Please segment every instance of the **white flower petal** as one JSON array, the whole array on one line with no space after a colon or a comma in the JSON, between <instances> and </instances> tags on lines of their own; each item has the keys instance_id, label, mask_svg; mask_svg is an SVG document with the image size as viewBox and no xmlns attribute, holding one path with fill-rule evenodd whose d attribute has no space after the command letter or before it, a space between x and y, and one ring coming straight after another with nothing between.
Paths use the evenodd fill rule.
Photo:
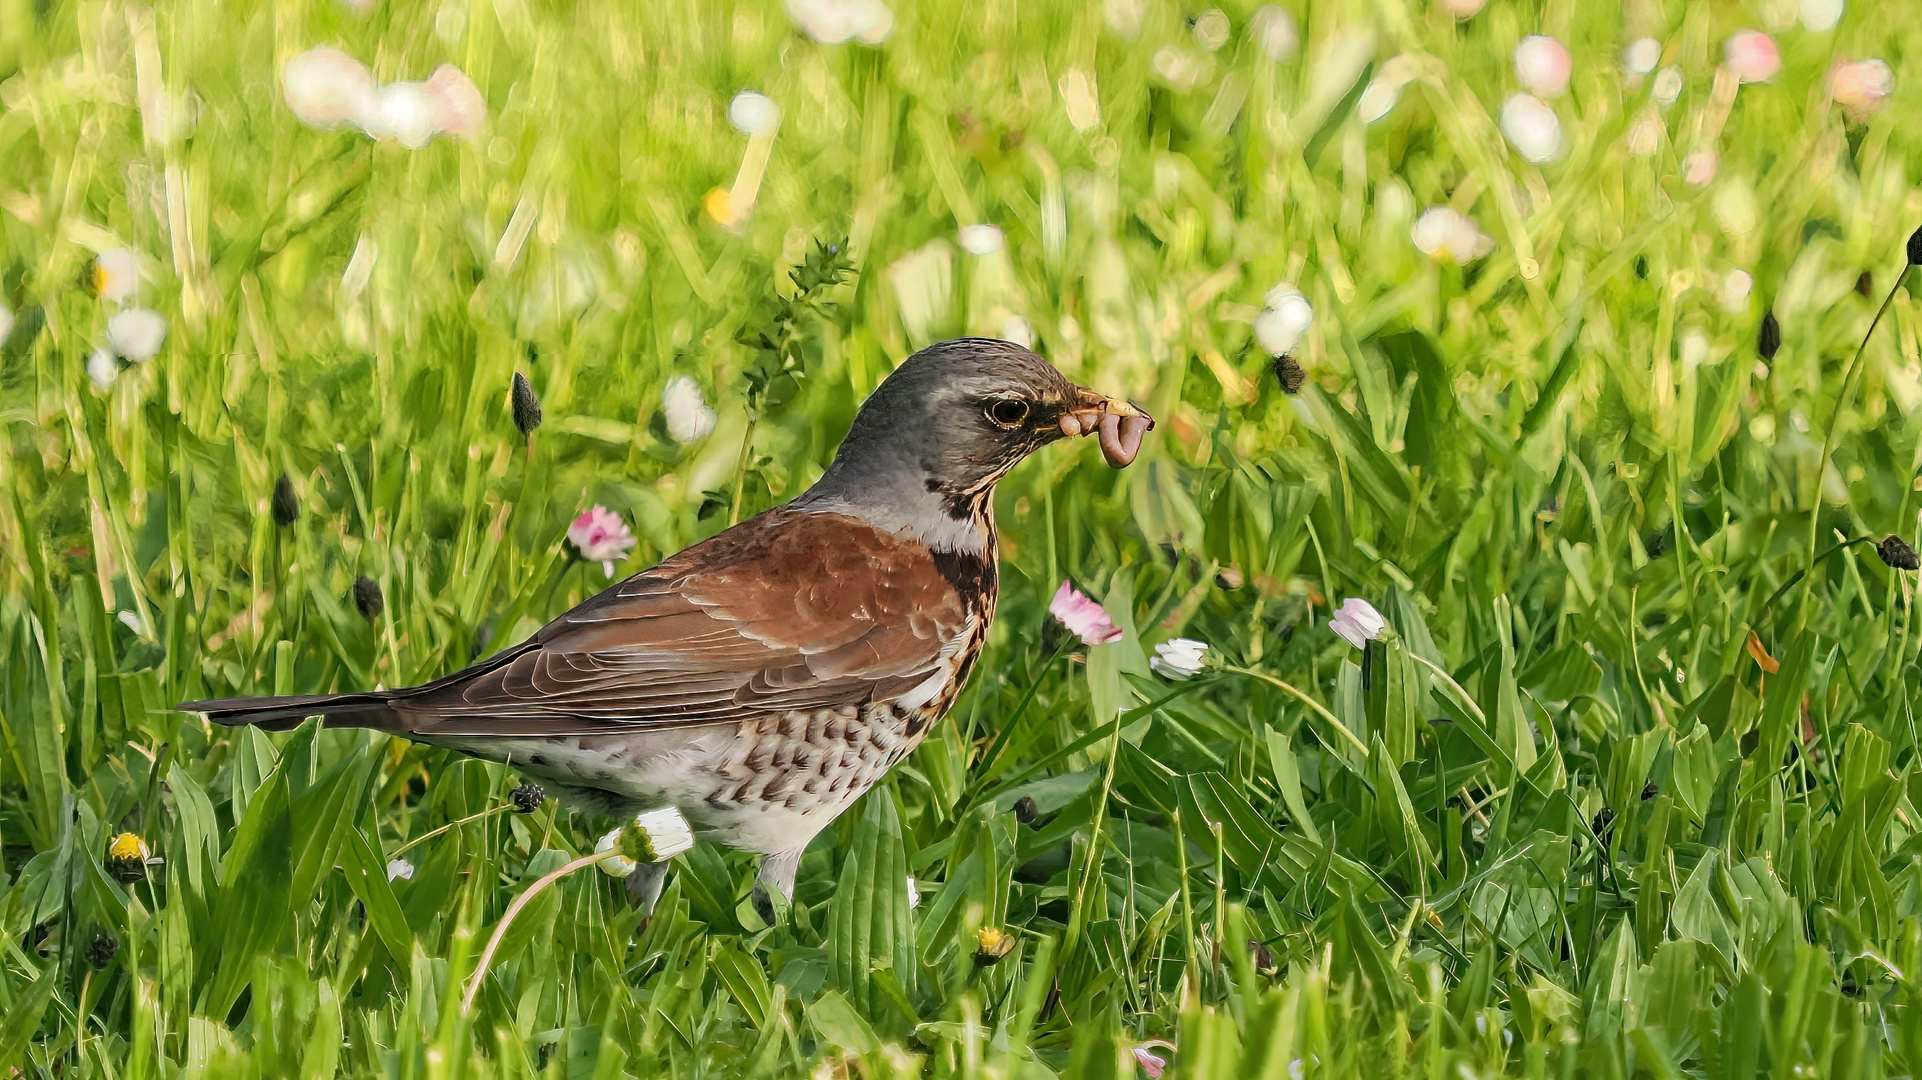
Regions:
<instances>
[{"instance_id":1,"label":"white flower petal","mask_svg":"<svg viewBox=\"0 0 1922 1080\"><path fill-rule=\"evenodd\" d=\"M1646 75L1653 71L1660 62L1662 47L1660 42L1654 38L1644 37L1631 42L1625 49L1623 55L1623 66L1626 71L1637 76Z\"/></svg>"},{"instance_id":2,"label":"white flower petal","mask_svg":"<svg viewBox=\"0 0 1922 1080\"><path fill-rule=\"evenodd\" d=\"M119 364L113 352L105 347L94 351L87 361L86 370L89 378L97 388L104 391L112 386L119 374Z\"/></svg>"},{"instance_id":3,"label":"white flower petal","mask_svg":"<svg viewBox=\"0 0 1922 1080\"><path fill-rule=\"evenodd\" d=\"M668 435L678 443L689 444L705 438L713 429L717 419L715 411L706 405L698 385L689 376L677 375L669 379L663 390L663 408Z\"/></svg>"},{"instance_id":4,"label":"white flower petal","mask_svg":"<svg viewBox=\"0 0 1922 1080\"><path fill-rule=\"evenodd\" d=\"M1553 109L1532 94L1519 93L1509 97L1503 105L1500 122L1503 133L1519 153L1527 160L1534 163L1545 163L1556 157L1562 146L1559 118Z\"/></svg>"},{"instance_id":5,"label":"white flower petal","mask_svg":"<svg viewBox=\"0 0 1922 1080\"><path fill-rule=\"evenodd\" d=\"M375 107L365 126L368 134L378 139L392 139L407 149L419 149L425 146L437 132L440 118L440 104L424 83L402 82L381 86L377 93Z\"/></svg>"},{"instance_id":6,"label":"white flower petal","mask_svg":"<svg viewBox=\"0 0 1922 1080\"><path fill-rule=\"evenodd\" d=\"M737 94L730 103L727 116L730 124L743 135L752 136L772 133L779 124L781 113L779 106L770 98L757 92L745 90Z\"/></svg>"},{"instance_id":7,"label":"white flower petal","mask_svg":"<svg viewBox=\"0 0 1922 1080\"><path fill-rule=\"evenodd\" d=\"M1000 251L1004 243L1004 235L1000 228L991 224L971 224L960 228L958 235L958 242L965 251L976 256L985 256Z\"/></svg>"},{"instance_id":8,"label":"white flower petal","mask_svg":"<svg viewBox=\"0 0 1922 1080\"><path fill-rule=\"evenodd\" d=\"M283 92L289 108L302 123L319 128L366 124L375 107L376 89L371 73L364 64L339 50L322 47L299 54L285 63L282 73Z\"/></svg>"},{"instance_id":9,"label":"white flower petal","mask_svg":"<svg viewBox=\"0 0 1922 1080\"><path fill-rule=\"evenodd\" d=\"M144 363L151 360L158 354L166 338L167 326L166 319L157 312L144 308L130 308L114 314L108 321L106 331L108 343L116 354L134 363Z\"/></svg>"}]
</instances>

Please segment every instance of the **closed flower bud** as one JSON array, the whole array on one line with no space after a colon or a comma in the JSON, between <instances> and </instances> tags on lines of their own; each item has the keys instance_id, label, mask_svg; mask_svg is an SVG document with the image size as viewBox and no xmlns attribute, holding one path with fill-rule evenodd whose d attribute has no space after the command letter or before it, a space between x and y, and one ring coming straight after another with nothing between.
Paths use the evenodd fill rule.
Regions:
<instances>
[{"instance_id":1,"label":"closed flower bud","mask_svg":"<svg viewBox=\"0 0 1922 1080\"><path fill-rule=\"evenodd\" d=\"M544 787L531 782L522 784L511 791L510 797L516 811L522 814L532 814L543 805L545 797Z\"/></svg>"},{"instance_id":2,"label":"closed flower bud","mask_svg":"<svg viewBox=\"0 0 1922 1080\"><path fill-rule=\"evenodd\" d=\"M1907 262L1911 265L1922 264L1922 227L1918 227L1908 238L1906 249Z\"/></svg>"},{"instance_id":3,"label":"closed flower bud","mask_svg":"<svg viewBox=\"0 0 1922 1080\"><path fill-rule=\"evenodd\" d=\"M1656 797L1659 792L1659 787L1653 780L1649 780L1645 785L1640 794L1641 801L1647 801Z\"/></svg>"},{"instance_id":4,"label":"closed flower bud","mask_svg":"<svg viewBox=\"0 0 1922 1080\"><path fill-rule=\"evenodd\" d=\"M151 853L143 839L133 832L122 832L111 839L106 853L105 866L110 875L122 883L131 884L144 878Z\"/></svg>"},{"instance_id":5,"label":"closed flower bud","mask_svg":"<svg viewBox=\"0 0 1922 1080\"><path fill-rule=\"evenodd\" d=\"M356 607L363 616L370 621L378 618L384 612L384 599L379 583L364 575L358 577L353 589L353 598Z\"/></svg>"},{"instance_id":6,"label":"closed flower bud","mask_svg":"<svg viewBox=\"0 0 1922 1080\"><path fill-rule=\"evenodd\" d=\"M117 937L110 933L102 931L96 934L86 947L85 955L89 964L96 970L103 969L111 963L118 951L119 943Z\"/></svg>"},{"instance_id":7,"label":"closed flower bud","mask_svg":"<svg viewBox=\"0 0 1922 1080\"><path fill-rule=\"evenodd\" d=\"M538 398L524 374L517 371L512 378L511 401L513 423L523 436L529 436L542 424L543 412Z\"/></svg>"},{"instance_id":8,"label":"closed flower bud","mask_svg":"<svg viewBox=\"0 0 1922 1080\"><path fill-rule=\"evenodd\" d=\"M1011 809L1013 814L1018 822L1023 825L1032 825L1038 815L1038 808L1032 797L1022 796L1013 805Z\"/></svg>"},{"instance_id":9,"label":"closed flower bud","mask_svg":"<svg viewBox=\"0 0 1922 1080\"><path fill-rule=\"evenodd\" d=\"M283 528L291 527L299 517L299 500L289 476L283 474L277 479L271 500L271 514L276 525Z\"/></svg>"},{"instance_id":10,"label":"closed flower bud","mask_svg":"<svg viewBox=\"0 0 1922 1080\"><path fill-rule=\"evenodd\" d=\"M1592 831L1599 841L1606 842L1611 834L1614 826L1615 813L1611 808L1604 806L1595 814L1591 824Z\"/></svg>"},{"instance_id":11,"label":"closed flower bud","mask_svg":"<svg viewBox=\"0 0 1922 1080\"><path fill-rule=\"evenodd\" d=\"M1254 969L1259 974L1266 976L1272 976L1277 972L1278 966L1270 949L1261 941L1254 939L1249 939L1248 944Z\"/></svg>"},{"instance_id":12,"label":"closed flower bud","mask_svg":"<svg viewBox=\"0 0 1922 1080\"><path fill-rule=\"evenodd\" d=\"M1757 346L1759 354L1764 361L1772 361L1781 346L1781 331L1779 323L1771 308L1765 315L1760 326ZM1916 249L1915 242L1912 238L1910 246L1912 259Z\"/></svg>"},{"instance_id":13,"label":"closed flower bud","mask_svg":"<svg viewBox=\"0 0 1922 1080\"><path fill-rule=\"evenodd\" d=\"M1282 389L1287 393L1292 395L1298 393L1305 380L1305 371L1291 356L1285 355L1275 359L1272 365L1272 369Z\"/></svg>"},{"instance_id":14,"label":"closed flower bud","mask_svg":"<svg viewBox=\"0 0 1922 1080\"><path fill-rule=\"evenodd\" d=\"M1884 563L1893 569L1912 571L1922 569L1922 561L1915 550L1898 535L1891 534L1876 545L1877 553Z\"/></svg>"}]
</instances>

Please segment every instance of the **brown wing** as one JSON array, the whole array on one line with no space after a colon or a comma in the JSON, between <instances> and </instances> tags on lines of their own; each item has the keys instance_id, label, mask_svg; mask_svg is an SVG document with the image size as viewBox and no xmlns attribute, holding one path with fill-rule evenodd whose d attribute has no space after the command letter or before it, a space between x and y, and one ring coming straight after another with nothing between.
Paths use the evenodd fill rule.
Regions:
<instances>
[{"instance_id":1,"label":"brown wing","mask_svg":"<svg viewBox=\"0 0 1922 1080\"><path fill-rule=\"evenodd\" d=\"M450 736L586 734L731 721L754 713L843 706L901 694L937 673L945 649L966 630L966 607L924 545L841 515L775 510L723 532L608 590L555 620L527 642L476 668L450 676L391 702L415 733Z\"/></svg>"}]
</instances>

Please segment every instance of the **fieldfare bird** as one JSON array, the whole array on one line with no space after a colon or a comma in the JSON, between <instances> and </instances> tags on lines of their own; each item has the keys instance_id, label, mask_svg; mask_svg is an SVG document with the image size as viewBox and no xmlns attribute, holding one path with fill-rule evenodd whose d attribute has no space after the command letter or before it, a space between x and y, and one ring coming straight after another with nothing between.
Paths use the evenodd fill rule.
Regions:
<instances>
[{"instance_id":1,"label":"fieldfare bird","mask_svg":"<svg viewBox=\"0 0 1922 1080\"><path fill-rule=\"evenodd\" d=\"M1094 434L1110 466L1129 465L1153 420L1133 405L1075 385L1027 348L1001 340L963 339L931 345L907 359L863 404L827 472L800 497L712 536L582 602L528 639L468 668L418 687L347 694L194 701L179 706L219 723L288 729L317 714L330 726L371 728L511 766L540 779L579 808L615 816L674 806L709 840L763 855L759 882L791 899L798 859L810 840L907 755L956 700L989 633L998 585L993 493L997 481L1034 450L1064 437ZM651 908L665 870L643 864L627 882L637 902Z\"/></svg>"}]
</instances>

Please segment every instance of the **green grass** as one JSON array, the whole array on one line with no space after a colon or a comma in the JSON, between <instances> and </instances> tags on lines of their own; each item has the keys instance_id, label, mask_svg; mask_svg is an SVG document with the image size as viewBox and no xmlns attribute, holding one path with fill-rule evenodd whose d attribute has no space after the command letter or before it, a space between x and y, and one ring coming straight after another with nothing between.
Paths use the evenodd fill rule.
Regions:
<instances>
[{"instance_id":1,"label":"green grass","mask_svg":"<svg viewBox=\"0 0 1922 1080\"><path fill-rule=\"evenodd\" d=\"M772 2L337 4L0 0L0 297L17 318L0 356L0 1064L26 1076L1135 1076L1129 1049L1155 1041L1182 1077L1909 1075L1922 1067L1922 783L1914 580L1847 539L1918 534L1919 310L1901 287L1857 367L1851 360L1922 216L1914 174L1922 32L1899 4L1853 3L1834 32L1781 28L1782 73L1715 98L1724 37L1781 18L1781 3L1501 1L1461 24L1422 1L1294 6L1303 48L1277 64L1250 40L1251 6L1224 2L1229 34L1211 53L1176 6L1122 3L901 4L884 45L817 46ZM768 927L751 904L752 859L702 845L680 860L649 924L603 874L567 877L518 920L468 1013L462 984L509 901L607 828L562 806L506 813L513 771L361 731L226 732L169 710L183 698L413 684L516 640L602 583L560 545L569 518L601 502L641 537L627 573L803 488L821 470L862 395L927 339L1006 329L1014 315L1070 376L1140 401L1163 421L1134 468L1113 473L1085 443L1047 449L1002 485L1002 618L954 717L806 854L793 908ZM297 124L280 95L279 64L318 44L338 45L393 81L458 64L487 96L488 134L414 150ZM1518 39L1555 34L1575 55L1559 161L1527 165L1496 128ZM122 244L147 262L141 300L170 321L164 351L98 391L85 374L111 308L82 285L95 251ZM702 209L749 150L724 113L739 88L765 92L785 110L750 219L725 230ZM1300 396L1281 393L1249 325L1281 280L1313 303ZM1626 150L1651 89L1620 72L1622 45L1649 33L1686 76L1652 157ZM1061 649L1044 605L1065 576L1102 598L1128 633L1117 645ZM1831 60L1876 56L1895 67L1895 95L1876 117L1846 119L1824 92ZM1494 251L1464 267L1423 258L1409 228L1431 204L1473 215ZM813 242L843 239L858 273L783 322L779 302ZM688 374L720 413L712 435L686 448L665 436L661 387ZM1325 628L1332 604L1370 599L1396 632L1360 654ZM1176 635L1209 641L1216 665L1184 684L1149 674L1153 645ZM1354 115L1362 86L1398 53L1417 77L1375 125ZM130 828L164 861L131 885L106 871L108 838ZM508 411L515 370L539 392L547 422L523 441ZM982 221L1006 231L1000 254L966 255L956 231ZM358 577L378 583L386 610L368 620L352 599ZM1758 327L1772 305L1784 344L1759 364ZM1687 154L1720 154L1711 184L1682 179ZM269 510L283 474L299 507L285 528ZM981 961L983 928L1013 936L1007 956ZM1753 274L1753 296L1723 303L1734 270Z\"/></svg>"}]
</instances>

